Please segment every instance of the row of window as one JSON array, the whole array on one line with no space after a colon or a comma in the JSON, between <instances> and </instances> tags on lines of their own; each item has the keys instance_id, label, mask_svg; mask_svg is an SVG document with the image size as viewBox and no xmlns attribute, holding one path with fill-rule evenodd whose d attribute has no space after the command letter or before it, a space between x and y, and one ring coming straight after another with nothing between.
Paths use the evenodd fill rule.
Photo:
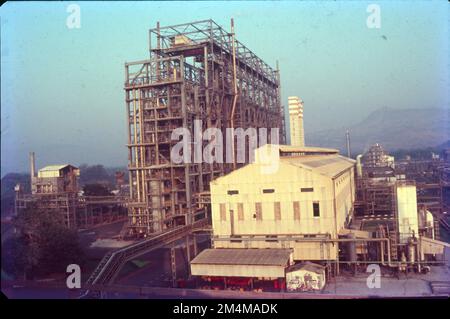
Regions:
<instances>
[{"instance_id":1,"label":"row of window","mask_svg":"<svg viewBox=\"0 0 450 319\"><path fill-rule=\"evenodd\" d=\"M310 187L312 188L300 188L300 191L303 192L314 192L314 188ZM271 193L275 193L275 189L264 189L263 188L262 193L267 194ZM237 190L228 190L227 193L229 195L235 195L239 194L239 191Z\"/></svg>"},{"instance_id":2,"label":"row of window","mask_svg":"<svg viewBox=\"0 0 450 319\"><path fill-rule=\"evenodd\" d=\"M262 203L258 202L255 205L255 213L253 214L253 218L259 221L263 220L263 216ZM300 201L293 201L293 216L294 220L300 220ZM280 202L274 202L274 209L273 211L275 220L281 220L281 206ZM244 220L244 207L243 203L237 203L237 218L240 222ZM227 218L226 205L225 203L220 203L220 221L226 221ZM313 202L313 217L320 217L320 207L319 202ZM234 214L234 210L230 210L230 215Z\"/></svg>"}]
</instances>

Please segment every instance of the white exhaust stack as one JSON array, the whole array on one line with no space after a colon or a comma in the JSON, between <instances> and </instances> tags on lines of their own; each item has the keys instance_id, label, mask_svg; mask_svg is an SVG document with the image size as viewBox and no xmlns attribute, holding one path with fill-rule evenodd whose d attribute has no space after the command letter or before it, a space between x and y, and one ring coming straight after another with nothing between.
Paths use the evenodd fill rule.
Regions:
<instances>
[{"instance_id":1,"label":"white exhaust stack","mask_svg":"<svg viewBox=\"0 0 450 319\"><path fill-rule=\"evenodd\" d=\"M358 177L362 177L362 164L361 162L362 156L360 153L356 158L356 169L357 175Z\"/></svg>"},{"instance_id":2,"label":"white exhaust stack","mask_svg":"<svg viewBox=\"0 0 450 319\"><path fill-rule=\"evenodd\" d=\"M303 114L303 101L299 97L295 96L290 96L292 97L288 97L289 116L290 122L290 137L291 145L295 146L299 146L301 147L305 146L304 137Z\"/></svg>"},{"instance_id":3,"label":"white exhaust stack","mask_svg":"<svg viewBox=\"0 0 450 319\"><path fill-rule=\"evenodd\" d=\"M350 134L348 128L346 131L346 141L347 153L347 157L350 158L351 158L350 140Z\"/></svg>"},{"instance_id":4,"label":"white exhaust stack","mask_svg":"<svg viewBox=\"0 0 450 319\"><path fill-rule=\"evenodd\" d=\"M35 176L35 154L34 152L30 152L29 156L30 158L30 172L31 178L34 178Z\"/></svg>"}]
</instances>

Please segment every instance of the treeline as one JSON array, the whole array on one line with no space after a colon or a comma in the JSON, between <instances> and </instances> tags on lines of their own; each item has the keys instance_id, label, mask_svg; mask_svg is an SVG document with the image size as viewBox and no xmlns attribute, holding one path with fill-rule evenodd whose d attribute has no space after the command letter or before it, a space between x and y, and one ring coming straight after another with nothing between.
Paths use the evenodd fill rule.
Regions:
<instances>
[{"instance_id":1,"label":"treeline","mask_svg":"<svg viewBox=\"0 0 450 319\"><path fill-rule=\"evenodd\" d=\"M80 173L80 177L79 182L81 186L88 184L95 184L93 183L113 185L115 184L115 179L114 172L108 172L103 165L98 165L100 164L90 166L86 164L79 165Z\"/></svg>"},{"instance_id":2,"label":"treeline","mask_svg":"<svg viewBox=\"0 0 450 319\"><path fill-rule=\"evenodd\" d=\"M124 180L127 184L128 180L127 168L106 168L102 165L94 165L90 166L83 163L80 167L80 176L79 183L80 188L84 191L84 195L89 196L107 196L112 195L111 191L116 188L116 179L115 174L119 171L124 173Z\"/></svg>"},{"instance_id":3,"label":"treeline","mask_svg":"<svg viewBox=\"0 0 450 319\"><path fill-rule=\"evenodd\" d=\"M432 154L435 153L434 154L442 156L444 149L440 147L427 147L429 148L415 149L410 149L406 150L404 149L400 149L392 151L389 151L389 154L395 157L396 160L404 159L408 156L415 160L428 160L432 158Z\"/></svg>"}]
</instances>

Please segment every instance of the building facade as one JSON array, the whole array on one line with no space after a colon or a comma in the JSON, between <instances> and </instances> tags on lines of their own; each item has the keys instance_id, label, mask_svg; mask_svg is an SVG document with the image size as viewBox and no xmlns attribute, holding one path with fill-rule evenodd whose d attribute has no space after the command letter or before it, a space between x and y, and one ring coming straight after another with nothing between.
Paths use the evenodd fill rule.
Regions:
<instances>
[{"instance_id":1,"label":"building facade","mask_svg":"<svg viewBox=\"0 0 450 319\"><path fill-rule=\"evenodd\" d=\"M355 195L354 168L355 161L339 155L338 151L327 149L286 147L274 145L267 145L257 150L265 152L270 148L278 151L278 168L275 173L265 174L262 169L265 164L258 160L216 180L211 183L213 242L215 248L293 248L293 260L336 260L338 256L337 245L332 240L337 239L340 231L346 228L352 218Z\"/></svg>"}]
</instances>

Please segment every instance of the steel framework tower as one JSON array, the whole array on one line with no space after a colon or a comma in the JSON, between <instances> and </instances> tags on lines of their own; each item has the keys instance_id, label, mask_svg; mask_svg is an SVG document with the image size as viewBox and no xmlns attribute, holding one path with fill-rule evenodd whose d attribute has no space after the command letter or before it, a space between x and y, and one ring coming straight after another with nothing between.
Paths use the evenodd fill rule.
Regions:
<instances>
[{"instance_id":1,"label":"steel framework tower","mask_svg":"<svg viewBox=\"0 0 450 319\"><path fill-rule=\"evenodd\" d=\"M171 148L180 141L171 138L174 129L182 127L194 133L193 120L202 120L202 132L208 128L217 128L225 132L225 128L280 128L280 143L284 143L284 112L281 104L279 71L270 67L240 42L235 39L233 21L230 34L211 20L190 23L163 27L158 24L156 28L149 30L150 60L125 63L125 95L128 129L128 148L130 193L128 234L148 234L158 232L177 225L190 224L206 211L196 201L196 194L209 191L209 181L236 168L236 163L187 163L175 164L171 159ZM209 142L202 141L203 147Z\"/></svg>"}]
</instances>

